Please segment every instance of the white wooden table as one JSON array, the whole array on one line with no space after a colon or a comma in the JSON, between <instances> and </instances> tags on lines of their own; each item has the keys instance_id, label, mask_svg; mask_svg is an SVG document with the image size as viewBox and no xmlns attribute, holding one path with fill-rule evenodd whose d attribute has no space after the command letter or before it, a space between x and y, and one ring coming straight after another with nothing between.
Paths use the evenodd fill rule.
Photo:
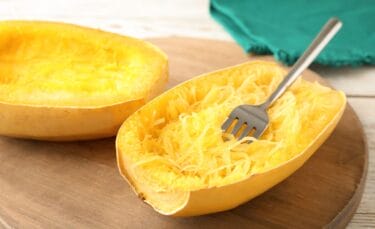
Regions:
<instances>
[{"instance_id":1,"label":"white wooden table","mask_svg":"<svg viewBox=\"0 0 375 229\"><path fill-rule=\"evenodd\" d=\"M209 38L232 41L231 37L216 23L210 17L208 11L208 0L163 0L159 1L151 0L98 0L94 1L84 0L58 0L54 1L46 0L0 0L0 20L11 19L32 19L62 21L88 26L140 38L166 36L183 36ZM335 88L343 90L347 94L349 102L354 108L363 124L368 142L370 161L366 187L361 203L348 228L375 228L375 99L375 67L347 68L339 68L313 67L313 69L329 80ZM10 226L0 218L0 228Z\"/></svg>"}]
</instances>

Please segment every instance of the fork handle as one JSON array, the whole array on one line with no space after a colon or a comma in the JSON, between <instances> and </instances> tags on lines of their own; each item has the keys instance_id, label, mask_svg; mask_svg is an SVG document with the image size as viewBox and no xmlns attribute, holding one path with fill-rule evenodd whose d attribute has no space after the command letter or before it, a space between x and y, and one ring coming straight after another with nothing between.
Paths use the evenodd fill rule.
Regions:
<instances>
[{"instance_id":1,"label":"fork handle","mask_svg":"<svg viewBox=\"0 0 375 229\"><path fill-rule=\"evenodd\" d=\"M324 26L316 37L302 55L296 62L277 88L266 101L266 102L261 105L265 110L274 103L273 102L279 98L284 92L299 76L315 59L323 49L340 29L342 25L342 23L339 19L335 18L331 18Z\"/></svg>"}]
</instances>

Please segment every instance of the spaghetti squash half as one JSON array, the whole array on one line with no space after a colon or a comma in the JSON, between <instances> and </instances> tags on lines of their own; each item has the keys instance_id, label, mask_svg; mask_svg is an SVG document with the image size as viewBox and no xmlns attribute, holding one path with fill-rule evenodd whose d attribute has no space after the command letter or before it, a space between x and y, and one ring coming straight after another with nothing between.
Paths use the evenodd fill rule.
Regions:
<instances>
[{"instance_id":1,"label":"spaghetti squash half","mask_svg":"<svg viewBox=\"0 0 375 229\"><path fill-rule=\"evenodd\" d=\"M179 85L154 99L128 118L121 127L117 137L117 156L120 172L133 188L137 194L159 212L166 215L188 216L206 214L231 209L257 196L286 178L301 166L324 141L334 129L344 110L346 103L346 99L343 93L321 85L316 82L310 82L300 79L277 100L269 110L270 126L259 140L248 137L240 141L229 135L223 136L221 125L232 109L241 104L260 104L272 93L287 72L273 62L254 61L206 74ZM250 139L255 140L250 145L245 142Z\"/></svg>"},{"instance_id":2,"label":"spaghetti squash half","mask_svg":"<svg viewBox=\"0 0 375 229\"><path fill-rule=\"evenodd\" d=\"M36 21L2 21L0 25L0 135L37 139L52 140L73 140L92 139L111 136L115 135L119 127L128 116L152 97L160 92L166 82L168 73L167 58L165 54L156 47L144 41L97 30L68 24Z\"/></svg>"}]
</instances>

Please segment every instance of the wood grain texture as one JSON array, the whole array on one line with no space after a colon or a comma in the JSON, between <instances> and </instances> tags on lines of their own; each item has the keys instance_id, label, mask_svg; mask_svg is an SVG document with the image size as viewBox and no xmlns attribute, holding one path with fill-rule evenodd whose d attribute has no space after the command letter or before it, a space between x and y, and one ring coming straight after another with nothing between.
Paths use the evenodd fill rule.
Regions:
<instances>
[{"instance_id":1,"label":"wood grain texture","mask_svg":"<svg viewBox=\"0 0 375 229\"><path fill-rule=\"evenodd\" d=\"M360 206L357 212L359 218L354 217L355 221L355 225L359 227L363 224L363 225L367 225L371 222L374 224L375 218L372 217L375 215L375 154L374 156L375 150L375 99L369 98L349 98L348 100L351 105L355 110L361 121L364 127L365 133L367 137L367 142L369 150L369 161L367 181L366 180L365 190ZM372 222L365 219L369 219L372 218Z\"/></svg>"},{"instance_id":2,"label":"wood grain texture","mask_svg":"<svg viewBox=\"0 0 375 229\"><path fill-rule=\"evenodd\" d=\"M341 121L332 135L303 167L283 182L257 198L233 210L201 217L187 218L174 218L161 216L139 200L119 175L115 162L114 139L67 143L50 143L1 137L0 144L0 224L21 228L174 228L270 228L317 228L326 225L337 228L347 224L359 203L363 188L367 162L366 147L361 125L352 108L348 106ZM171 77L169 87L202 73L243 62L249 59L234 43L212 41L199 39L170 38L152 40L169 54ZM312 72L304 74L310 79L320 79Z\"/></svg>"}]
</instances>

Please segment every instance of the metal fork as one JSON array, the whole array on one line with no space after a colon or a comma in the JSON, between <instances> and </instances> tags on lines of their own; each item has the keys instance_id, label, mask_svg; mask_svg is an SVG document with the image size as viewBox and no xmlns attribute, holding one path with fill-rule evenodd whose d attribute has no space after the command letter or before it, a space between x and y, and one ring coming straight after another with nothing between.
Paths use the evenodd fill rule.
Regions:
<instances>
[{"instance_id":1,"label":"metal fork","mask_svg":"<svg viewBox=\"0 0 375 229\"><path fill-rule=\"evenodd\" d=\"M239 136L239 141L250 134L255 138L259 138L267 128L269 123L268 115L266 111L286 90L313 61L334 36L342 26L341 21L336 18L331 18L324 26L316 37L302 55L292 67L291 69L276 89L265 102L259 105L241 105L232 110L227 119L221 127L224 132L228 132L234 121L237 120L231 132L235 136ZM243 129L242 133L238 132Z\"/></svg>"}]
</instances>

